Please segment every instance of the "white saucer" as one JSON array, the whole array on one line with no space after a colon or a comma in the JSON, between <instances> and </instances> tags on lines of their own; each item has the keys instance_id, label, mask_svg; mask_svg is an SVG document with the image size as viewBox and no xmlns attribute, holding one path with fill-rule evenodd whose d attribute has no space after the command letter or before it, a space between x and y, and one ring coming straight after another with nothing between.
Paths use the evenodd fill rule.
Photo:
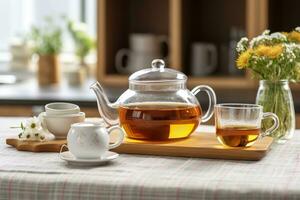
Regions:
<instances>
[{"instance_id":1,"label":"white saucer","mask_svg":"<svg viewBox=\"0 0 300 200\"><path fill-rule=\"evenodd\" d=\"M63 160L68 162L68 164L80 166L88 166L103 165L110 161L114 160L115 159L120 155L114 152L108 151L107 151L103 157L104 158L94 159L79 159L77 158L72 154L68 151L66 151L61 153L60 154L60 158Z\"/></svg>"}]
</instances>

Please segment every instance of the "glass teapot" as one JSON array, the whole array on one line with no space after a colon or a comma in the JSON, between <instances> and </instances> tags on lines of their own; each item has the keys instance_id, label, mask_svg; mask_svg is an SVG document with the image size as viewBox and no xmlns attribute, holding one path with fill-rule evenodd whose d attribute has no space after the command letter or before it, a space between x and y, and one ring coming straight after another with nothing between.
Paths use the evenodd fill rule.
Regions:
<instances>
[{"instance_id":1,"label":"glass teapot","mask_svg":"<svg viewBox=\"0 0 300 200\"><path fill-rule=\"evenodd\" d=\"M120 124L129 138L144 140L164 140L184 138L189 136L198 126L201 122L205 122L209 120L213 114L214 106L216 102L216 97L214 91L208 86L204 85L200 85L189 91L186 86L187 76L180 72L172 69L166 68L163 60L159 59L152 60L152 68L143 69L132 74L129 78L129 87L118 99L115 103L110 103L101 85L97 82L91 85L91 89L96 93L98 108L101 116L107 124L112 125ZM209 108L205 114L202 113L201 107L195 95L201 91L205 91L208 95L209 99Z\"/></svg>"}]
</instances>

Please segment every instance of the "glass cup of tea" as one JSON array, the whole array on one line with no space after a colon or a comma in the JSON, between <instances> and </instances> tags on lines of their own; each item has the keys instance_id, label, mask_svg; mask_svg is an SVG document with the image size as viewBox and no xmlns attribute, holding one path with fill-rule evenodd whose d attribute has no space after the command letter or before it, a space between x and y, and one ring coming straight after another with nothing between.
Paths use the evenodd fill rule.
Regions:
<instances>
[{"instance_id":1,"label":"glass cup of tea","mask_svg":"<svg viewBox=\"0 0 300 200\"><path fill-rule=\"evenodd\" d=\"M257 140L264 137L268 135L278 128L279 124L279 120L277 116L273 113L269 112L263 113L263 107L259 105L253 104L223 103L225 104L217 104L215 107L215 114L216 134L218 141L225 146L234 147L249 147L253 145ZM261 130L261 121L268 118L272 119L274 122L271 127L264 131Z\"/></svg>"}]
</instances>

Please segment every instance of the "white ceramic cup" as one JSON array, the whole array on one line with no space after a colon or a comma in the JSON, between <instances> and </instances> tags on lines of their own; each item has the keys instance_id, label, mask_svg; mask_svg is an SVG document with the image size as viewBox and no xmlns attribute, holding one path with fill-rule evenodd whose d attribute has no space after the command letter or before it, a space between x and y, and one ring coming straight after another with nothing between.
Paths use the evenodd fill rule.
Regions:
<instances>
[{"instance_id":1,"label":"white ceramic cup","mask_svg":"<svg viewBox=\"0 0 300 200\"><path fill-rule=\"evenodd\" d=\"M217 49L215 45L210 43L204 43L198 42L192 44L191 55L191 74L197 76L201 76L208 75L212 73L216 70L217 64Z\"/></svg>"},{"instance_id":2,"label":"white ceramic cup","mask_svg":"<svg viewBox=\"0 0 300 200\"><path fill-rule=\"evenodd\" d=\"M50 103L45 105L45 109L47 116L51 116L64 115L76 114L80 113L80 109L79 106L71 103L61 102L53 102L55 103Z\"/></svg>"},{"instance_id":3,"label":"white ceramic cup","mask_svg":"<svg viewBox=\"0 0 300 200\"><path fill-rule=\"evenodd\" d=\"M148 54L161 54L162 52L162 44L168 46L168 40L167 36L161 35L150 34L138 33L134 33L129 35L129 46L132 51L138 52L142 52Z\"/></svg>"},{"instance_id":4,"label":"white ceramic cup","mask_svg":"<svg viewBox=\"0 0 300 200\"><path fill-rule=\"evenodd\" d=\"M84 112L80 112L75 114L61 115L48 115L46 112L42 112L39 116L40 119L42 123L42 127L46 130L47 130L54 135L56 139L62 139L66 138L69 130L72 124L82 122L84 122L85 118L85 114Z\"/></svg>"},{"instance_id":5,"label":"white ceramic cup","mask_svg":"<svg viewBox=\"0 0 300 200\"><path fill-rule=\"evenodd\" d=\"M78 159L98 159L102 157L108 150L119 146L123 142L124 136L124 131L119 126L115 126L108 128L106 128L104 123L82 122L84 123L77 123L72 125L68 133L67 138L67 146L70 152ZM118 132L118 138L116 142L112 144L109 144L109 137L112 132Z\"/></svg>"},{"instance_id":6,"label":"white ceramic cup","mask_svg":"<svg viewBox=\"0 0 300 200\"><path fill-rule=\"evenodd\" d=\"M117 53L116 58L116 65L115 65L118 72L124 74L131 74L137 71L141 70L145 68L148 68L152 61L157 58L160 58L161 56L160 54L150 53L139 52L128 50L130 49L122 49ZM128 60L126 63L123 63L123 61L126 56Z\"/></svg>"},{"instance_id":7,"label":"white ceramic cup","mask_svg":"<svg viewBox=\"0 0 300 200\"><path fill-rule=\"evenodd\" d=\"M168 60L167 55L163 55L168 53L168 39L165 35L145 34L139 33L135 33L130 35L129 40L129 49L120 49L117 53L115 59L115 64L116 68L119 73L127 74L131 74L141 69L148 68L151 63L153 59L161 58L166 61ZM166 53L163 51L166 49Z\"/></svg>"}]
</instances>

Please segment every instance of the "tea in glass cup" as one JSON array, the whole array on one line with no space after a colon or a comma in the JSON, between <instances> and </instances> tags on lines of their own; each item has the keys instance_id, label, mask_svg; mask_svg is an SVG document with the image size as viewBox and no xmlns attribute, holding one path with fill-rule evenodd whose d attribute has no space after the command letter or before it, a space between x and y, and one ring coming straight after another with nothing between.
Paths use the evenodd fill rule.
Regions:
<instances>
[{"instance_id":1,"label":"tea in glass cup","mask_svg":"<svg viewBox=\"0 0 300 200\"><path fill-rule=\"evenodd\" d=\"M273 113L268 112L264 113L262 106L254 104L241 104L227 103L225 104L219 104L215 106L215 114L216 134L218 141L222 144L226 146L233 147L247 147L251 146L259 139L268 135L278 128L279 124L279 120L277 116ZM271 118L275 123L270 128L265 131L261 131L261 121L267 118Z\"/></svg>"}]
</instances>

